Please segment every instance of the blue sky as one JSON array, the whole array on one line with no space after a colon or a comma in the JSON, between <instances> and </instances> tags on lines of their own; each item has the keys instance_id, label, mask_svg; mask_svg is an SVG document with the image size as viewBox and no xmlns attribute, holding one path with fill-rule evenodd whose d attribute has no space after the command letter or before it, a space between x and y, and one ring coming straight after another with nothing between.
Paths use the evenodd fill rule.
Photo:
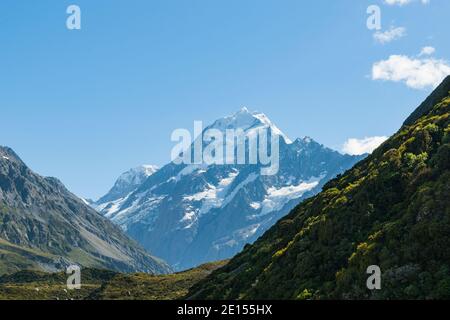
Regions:
<instances>
[{"instance_id":1,"label":"blue sky","mask_svg":"<svg viewBox=\"0 0 450 320\"><path fill-rule=\"evenodd\" d=\"M0 8L0 144L12 147L32 169L43 175L59 177L75 194L95 199L107 191L121 172L141 164L164 164L169 161L171 148L170 133L177 128L192 129L194 119L207 123L238 110L243 106L263 112L291 138L309 136L330 147L340 150L347 139L390 135L398 129L402 122L429 93L440 72L446 72L450 55L450 44L448 40L450 0L431 0L427 5L421 0L390 0L390 5L381 0L300 1L296 0L213 0L128 1L86 0L1 0ZM382 28L377 38L366 26L367 6L375 4L381 8ZM68 30L66 8L72 4L78 5L82 12L82 30ZM426 71L428 66L438 73L430 80ZM378 65L376 80L372 71L373 66ZM421 53L423 47L435 48Z\"/></svg>"}]
</instances>

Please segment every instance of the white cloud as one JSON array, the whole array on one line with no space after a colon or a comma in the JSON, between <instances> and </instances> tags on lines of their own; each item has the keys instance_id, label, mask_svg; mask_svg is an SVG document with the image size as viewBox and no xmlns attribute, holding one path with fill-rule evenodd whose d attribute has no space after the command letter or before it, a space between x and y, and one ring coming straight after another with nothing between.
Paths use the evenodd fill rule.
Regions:
<instances>
[{"instance_id":1,"label":"white cloud","mask_svg":"<svg viewBox=\"0 0 450 320\"><path fill-rule=\"evenodd\" d=\"M396 40L406 35L406 28L402 27L392 27L388 30L383 32L379 31L375 32L373 36L376 41L382 44L388 43L394 40Z\"/></svg>"},{"instance_id":2,"label":"white cloud","mask_svg":"<svg viewBox=\"0 0 450 320\"><path fill-rule=\"evenodd\" d=\"M372 80L381 80L397 82L404 82L409 87L415 89L423 89L429 87L437 87L447 75L450 75L450 66L447 61L429 57L425 58L415 58L402 55L392 55L386 60L379 61L373 64L372 69ZM427 49L426 51L430 52L431 50Z\"/></svg>"},{"instance_id":3,"label":"white cloud","mask_svg":"<svg viewBox=\"0 0 450 320\"><path fill-rule=\"evenodd\" d=\"M421 53L420 52L419 57L422 56L426 55L430 55L434 54L436 50L434 49L436 48L429 46L425 46L427 47L422 48Z\"/></svg>"},{"instance_id":4,"label":"white cloud","mask_svg":"<svg viewBox=\"0 0 450 320\"><path fill-rule=\"evenodd\" d=\"M351 138L346 141L343 146L342 149L343 152L352 155L361 155L367 153L371 153L379 146L389 138L385 136L375 136L373 137L368 137L361 139Z\"/></svg>"},{"instance_id":5,"label":"white cloud","mask_svg":"<svg viewBox=\"0 0 450 320\"><path fill-rule=\"evenodd\" d=\"M416 0L384 0L384 3L388 5L396 5L401 6L409 4L415 1ZM429 4L430 0L421 0L419 1L423 4Z\"/></svg>"}]
</instances>

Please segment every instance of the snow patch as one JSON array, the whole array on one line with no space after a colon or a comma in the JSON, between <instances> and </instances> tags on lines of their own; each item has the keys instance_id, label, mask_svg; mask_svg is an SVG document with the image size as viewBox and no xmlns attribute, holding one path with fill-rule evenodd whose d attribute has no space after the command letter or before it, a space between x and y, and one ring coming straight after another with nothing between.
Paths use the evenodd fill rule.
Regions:
<instances>
[{"instance_id":1,"label":"snow patch","mask_svg":"<svg viewBox=\"0 0 450 320\"><path fill-rule=\"evenodd\" d=\"M259 175L255 173L252 173L234 189L233 190L227 197L224 201L222 207L225 207L235 196L238 192L240 190L245 186L250 183L254 181L258 178Z\"/></svg>"},{"instance_id":2,"label":"snow patch","mask_svg":"<svg viewBox=\"0 0 450 320\"><path fill-rule=\"evenodd\" d=\"M230 236L229 237L225 237L213 243L213 248L218 251L222 249L227 247L231 248L236 246L245 241L254 235L255 235L259 228L260 228L261 224L254 224L247 227L237 230Z\"/></svg>"},{"instance_id":3,"label":"snow patch","mask_svg":"<svg viewBox=\"0 0 450 320\"><path fill-rule=\"evenodd\" d=\"M109 218L114 222L121 226L124 231L127 231L128 226L138 221L142 221L145 217L145 221L149 223L153 221L156 217L158 213L153 210L167 197L166 195L160 196L155 197L149 196L145 193L140 193L134 200L131 205L123 210L116 211L115 215ZM148 231L154 230L150 227L149 227Z\"/></svg>"},{"instance_id":4,"label":"snow patch","mask_svg":"<svg viewBox=\"0 0 450 320\"><path fill-rule=\"evenodd\" d=\"M102 212L105 217L110 218L119 211L121 206L128 198L131 194L131 193L126 196L122 198L109 202L100 205L96 207L96 211Z\"/></svg>"},{"instance_id":5,"label":"snow patch","mask_svg":"<svg viewBox=\"0 0 450 320\"><path fill-rule=\"evenodd\" d=\"M307 192L315 188L319 183L325 176L321 175L320 177L313 177L307 181L303 181L297 185L291 185L279 188L273 187L268 188L267 193L264 199L260 204L261 210L258 215L254 215L250 217L252 219L263 216L267 214L272 212L281 210L289 201L300 198ZM255 203L252 203L252 207L255 208L256 207Z\"/></svg>"},{"instance_id":6,"label":"snow patch","mask_svg":"<svg viewBox=\"0 0 450 320\"><path fill-rule=\"evenodd\" d=\"M221 207L225 199L225 196L228 192L229 187L239 173L238 171L233 171L227 177L223 179L218 183L217 187L213 185L209 184L206 187L206 189L200 192L193 195L183 197L183 200L187 202L197 202L202 201L201 207L196 212L198 216L200 216L210 211L211 209ZM187 212L181 221L191 220L192 216L191 212Z\"/></svg>"},{"instance_id":7,"label":"snow patch","mask_svg":"<svg viewBox=\"0 0 450 320\"><path fill-rule=\"evenodd\" d=\"M178 182L183 178L181 177L189 175L196 171L202 172L206 172L207 165L205 164L199 164L201 165L194 164L190 164L192 165L188 165L185 167L180 171L178 173L176 176L170 178L167 182L176 181L174 182Z\"/></svg>"},{"instance_id":8,"label":"snow patch","mask_svg":"<svg viewBox=\"0 0 450 320\"><path fill-rule=\"evenodd\" d=\"M261 207L261 203L257 202L252 202L251 204L250 202L250 207L254 208L253 209L257 210Z\"/></svg>"},{"instance_id":9,"label":"snow patch","mask_svg":"<svg viewBox=\"0 0 450 320\"><path fill-rule=\"evenodd\" d=\"M91 207L92 202L90 202L84 198L80 197L82 198L79 198L84 204Z\"/></svg>"}]
</instances>

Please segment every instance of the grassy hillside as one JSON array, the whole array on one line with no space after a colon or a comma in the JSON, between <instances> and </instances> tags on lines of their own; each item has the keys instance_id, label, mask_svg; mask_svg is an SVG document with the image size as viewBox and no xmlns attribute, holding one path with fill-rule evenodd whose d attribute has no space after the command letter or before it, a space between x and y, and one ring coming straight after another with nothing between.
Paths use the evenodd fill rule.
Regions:
<instances>
[{"instance_id":1,"label":"grassy hillside","mask_svg":"<svg viewBox=\"0 0 450 320\"><path fill-rule=\"evenodd\" d=\"M225 266L194 286L188 296L199 299L254 299L258 298L297 299L450 299L450 132L449 112L450 96L450 76L417 110L399 131L372 154L343 175L329 182L320 194L302 203L271 229L253 245L249 246ZM379 265L382 272L382 290L369 291L366 286L366 268L371 265Z\"/></svg>"},{"instance_id":2,"label":"grassy hillside","mask_svg":"<svg viewBox=\"0 0 450 320\"><path fill-rule=\"evenodd\" d=\"M67 275L63 273L48 273L36 271L21 271L0 277L0 300L65 300L69 299L82 300L86 299L105 300L122 300L126 299L149 300L162 300L179 299L186 295L191 286L207 276L214 270L223 266L226 262L217 262L203 265L187 271L169 275L161 275L157 276L143 273L131 274L123 274L110 271L105 271L94 269L82 269L82 290L67 290Z\"/></svg>"},{"instance_id":3,"label":"grassy hillside","mask_svg":"<svg viewBox=\"0 0 450 320\"><path fill-rule=\"evenodd\" d=\"M21 270L28 269L40 269L39 263L45 264L46 263L51 263L55 257L47 253L42 252L37 249L26 248L15 245L7 241L0 238L0 275L4 274L11 273Z\"/></svg>"}]
</instances>

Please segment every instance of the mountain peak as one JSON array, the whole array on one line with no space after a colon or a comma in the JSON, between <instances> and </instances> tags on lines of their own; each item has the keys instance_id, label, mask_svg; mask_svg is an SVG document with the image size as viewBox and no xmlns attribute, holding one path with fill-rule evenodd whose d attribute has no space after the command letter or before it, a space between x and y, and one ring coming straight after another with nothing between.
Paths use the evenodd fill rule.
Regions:
<instances>
[{"instance_id":1,"label":"mountain peak","mask_svg":"<svg viewBox=\"0 0 450 320\"><path fill-rule=\"evenodd\" d=\"M118 181L126 183L140 183L143 181L133 182L137 179L140 180L144 179L153 174L159 169L157 166L153 165L142 165L137 167L136 167L129 170L125 172L119 176Z\"/></svg>"},{"instance_id":2,"label":"mountain peak","mask_svg":"<svg viewBox=\"0 0 450 320\"><path fill-rule=\"evenodd\" d=\"M23 163L19 156L10 148L5 146L0 146L0 161L5 160L16 161L22 163Z\"/></svg>"},{"instance_id":3,"label":"mountain peak","mask_svg":"<svg viewBox=\"0 0 450 320\"><path fill-rule=\"evenodd\" d=\"M245 107L242 107L238 113L250 113L250 112L247 107L243 106Z\"/></svg>"},{"instance_id":4,"label":"mountain peak","mask_svg":"<svg viewBox=\"0 0 450 320\"><path fill-rule=\"evenodd\" d=\"M309 136L305 136L301 138L298 138L292 143L300 145L305 145L313 143L318 144L314 139Z\"/></svg>"},{"instance_id":5,"label":"mountain peak","mask_svg":"<svg viewBox=\"0 0 450 320\"><path fill-rule=\"evenodd\" d=\"M261 165L234 162L224 165L202 163L180 165L169 163L138 186L117 183L109 194L96 202L96 210L119 225L131 236L153 253L167 261L178 270L190 268L206 261L229 258L241 250L245 244L253 242L281 217L301 201L318 192L326 182L355 164L361 158L344 156L321 145L310 138L306 137L286 146L282 141L279 150L279 170L271 176L261 175ZM222 135L227 130L242 129L247 136L254 135L257 130L268 128L272 136L283 136L285 141L289 141L265 114L243 108L231 115L218 120L204 130L203 135L209 129L219 130Z\"/></svg>"},{"instance_id":6,"label":"mountain peak","mask_svg":"<svg viewBox=\"0 0 450 320\"><path fill-rule=\"evenodd\" d=\"M111 201L119 199L125 196L132 191L138 186L144 182L148 177L152 175L159 170L159 167L154 165L141 165L141 166L133 168L121 174L115 183L112 189L104 196L97 201L97 203L102 203L107 201Z\"/></svg>"},{"instance_id":7,"label":"mountain peak","mask_svg":"<svg viewBox=\"0 0 450 320\"><path fill-rule=\"evenodd\" d=\"M224 131L228 129L241 129L247 132L250 130L260 128L269 128L275 134L283 138L287 144L291 144L292 142L265 114L256 111L252 112L246 107L242 107L239 111L231 115L217 120L210 126L206 129L217 129L221 131Z\"/></svg>"}]
</instances>

